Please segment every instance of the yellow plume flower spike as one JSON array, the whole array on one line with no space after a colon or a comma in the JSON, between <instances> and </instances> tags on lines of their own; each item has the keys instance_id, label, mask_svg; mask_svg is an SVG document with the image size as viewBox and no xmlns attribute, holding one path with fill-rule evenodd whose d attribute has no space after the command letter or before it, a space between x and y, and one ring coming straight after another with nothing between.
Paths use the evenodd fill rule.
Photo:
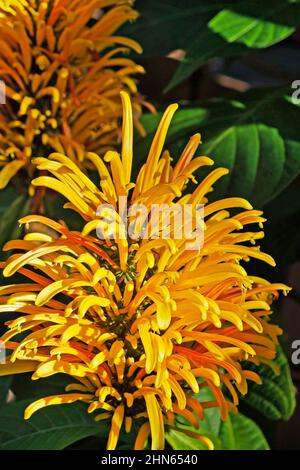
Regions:
<instances>
[{"instance_id":1,"label":"yellow plume flower spike","mask_svg":"<svg viewBox=\"0 0 300 470\"><path fill-rule=\"evenodd\" d=\"M137 128L143 130L139 119L142 113L143 99L138 91L135 76L144 73L144 69L126 56L130 50L141 53L142 49L136 41L115 33L125 23L137 19L138 13L132 9L132 0L111 0L84 1L64 0L60 2L48 1L0 1L1 78L5 82L7 91L7 106L0 107L1 134L0 189L4 188L13 177L18 183L18 172L22 167L32 179L31 158L38 155L47 157L52 150L65 153L85 170L93 167L91 160L86 158L86 152L102 152L108 148L115 148L119 141L120 131L119 121L122 116L122 108L119 98L119 91L123 91L128 105L126 115L133 127L129 99L125 95L129 94L134 103L134 119ZM126 153L126 181L130 179L131 161L128 157L129 141L123 146ZM94 19L95 11L101 11L100 18Z\"/></svg>"},{"instance_id":2,"label":"yellow plume flower spike","mask_svg":"<svg viewBox=\"0 0 300 470\"><path fill-rule=\"evenodd\" d=\"M73 379L65 394L40 399L26 409L26 418L43 407L80 400L87 404L87 412L96 413L95 420L111 419L107 449L116 449L121 429L136 432L135 449L143 449L150 434L152 449L164 449L165 426L176 426L177 418L183 416L193 427L198 428L207 408L219 407L222 419L237 407L239 395L247 393L249 379L259 384L260 378L250 370L243 370L245 361L268 364L272 368L281 329L270 322L270 306L280 290L286 294L290 288L280 283L272 284L256 275L249 276L244 262L252 258L274 265L274 260L252 243L264 235L261 231L245 231L246 226L260 225L266 220L246 200L236 197L209 203L209 194L215 182L229 171L221 168L212 171L191 194L185 192L187 180L196 183L193 173L203 165L211 165L212 161L206 157L193 158L200 142L199 133L191 138L173 169L169 154L162 150L167 131L177 106L172 104L164 115L153 140L147 161L140 171L136 185L130 179L132 160L132 118L129 96L122 92L123 107L122 152L108 151L103 158L92 152L86 156L99 172L100 182L99 188L83 173L76 162L62 154L61 147L47 158L34 158L38 170L50 173L51 177L44 175L35 180L33 184L49 187L64 195L70 201L65 207L78 212L82 220L80 230L70 230L64 222L56 222L43 216L26 216L19 221L28 228L35 223L45 227L46 237L42 229L28 232L23 239L6 243L5 250L16 250L3 265L3 274L7 277L16 273L27 278L26 282L0 287L0 312L16 312L14 319L7 323L7 330L0 339L11 352L6 365L0 365L0 375L31 372L33 381L57 374L66 374ZM188 226L187 220L176 219L176 211L166 214L166 209L186 209L194 229L198 203L204 206L204 213L199 224L203 235L201 246L190 246L191 234L183 231L178 235L177 230ZM214 400L197 402L198 397L207 386L213 394ZM192 434L211 449L212 443L199 433ZM95 33L113 27L105 18ZM61 16L57 9L48 19L53 26ZM70 30L61 41L61 54L67 54L66 43ZM135 219L133 208L137 205L145 210ZM83 132L85 123L79 118L76 124ZM124 209L120 196L125 197L129 212ZM161 212L152 212L153 206L158 210L160 203L165 209ZM84 46L80 40L76 47L84 53ZM39 15L44 19L46 10L40 8ZM45 76L44 87L50 87ZM141 228L137 235L133 228Z\"/></svg>"}]
</instances>

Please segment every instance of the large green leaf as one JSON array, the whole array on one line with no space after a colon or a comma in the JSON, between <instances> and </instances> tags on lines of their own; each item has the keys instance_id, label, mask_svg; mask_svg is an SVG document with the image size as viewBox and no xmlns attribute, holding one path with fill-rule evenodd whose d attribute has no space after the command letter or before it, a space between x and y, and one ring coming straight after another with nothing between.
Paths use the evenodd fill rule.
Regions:
<instances>
[{"instance_id":1,"label":"large green leaf","mask_svg":"<svg viewBox=\"0 0 300 470\"><path fill-rule=\"evenodd\" d=\"M273 90L253 91L249 92L230 100L219 99L209 101L197 107L182 107L176 114L168 134L165 147L169 149L175 162L191 134L201 131L204 144L199 149L202 154L210 155L214 160L216 164L229 168L230 173L215 185L215 189L210 198L215 199L226 196L241 196L247 198L257 206L261 206L275 197L300 173L300 108L296 105L292 104L288 96L283 96L283 90ZM151 141L161 115L159 112L157 115L144 115L143 122L148 133L147 138L137 140L135 154L142 162L145 158Z\"/></svg>"},{"instance_id":2,"label":"large green leaf","mask_svg":"<svg viewBox=\"0 0 300 470\"><path fill-rule=\"evenodd\" d=\"M77 403L65 405L53 406L40 410L27 421L23 419L24 410L30 401L22 401L5 406L0 411L0 435L2 432L0 444L0 450L61 450L83 438L95 435L101 435L105 440L108 430L105 424L95 422L92 416L86 412L86 408L83 404Z\"/></svg>"},{"instance_id":3,"label":"large green leaf","mask_svg":"<svg viewBox=\"0 0 300 470\"><path fill-rule=\"evenodd\" d=\"M262 432L255 422L240 413L230 413L228 419L222 423L219 436L221 441L222 449L227 450L268 450L269 446Z\"/></svg>"},{"instance_id":4,"label":"large green leaf","mask_svg":"<svg viewBox=\"0 0 300 470\"><path fill-rule=\"evenodd\" d=\"M295 9L296 3L294 0L285 0L269 1L264 0L263 9L260 0L247 1L239 2L219 12L209 23L209 28L230 43L236 42L244 44L249 47L260 48L264 48L282 40L288 36L293 32L295 26L299 25L299 16L295 18L293 15L296 11L299 15L299 9Z\"/></svg>"},{"instance_id":5,"label":"large green leaf","mask_svg":"<svg viewBox=\"0 0 300 470\"><path fill-rule=\"evenodd\" d=\"M167 88L173 87L189 76L200 66L213 57L229 57L247 53L253 49L267 47L277 43L290 35L300 23L300 5L298 0L264 0L263 6L259 0L246 0L238 2L219 0L209 0L205 1L189 0L184 2L177 0L167 0L163 2L152 0L137 0L135 6L142 16L135 24L128 27L126 32L137 39L142 45L145 55L164 55L176 49L184 49L186 54Z\"/></svg>"},{"instance_id":6,"label":"large green leaf","mask_svg":"<svg viewBox=\"0 0 300 470\"><path fill-rule=\"evenodd\" d=\"M256 409L262 414L268 418L273 420L280 419L288 420L292 415L295 409L295 389L291 378L290 371L287 359L280 347L279 349L275 361L280 369L280 373L276 375L271 368L265 365L256 366L247 363L247 367L253 370L259 374L263 382L261 386L250 382L248 394L242 398L246 403Z\"/></svg>"}]
</instances>

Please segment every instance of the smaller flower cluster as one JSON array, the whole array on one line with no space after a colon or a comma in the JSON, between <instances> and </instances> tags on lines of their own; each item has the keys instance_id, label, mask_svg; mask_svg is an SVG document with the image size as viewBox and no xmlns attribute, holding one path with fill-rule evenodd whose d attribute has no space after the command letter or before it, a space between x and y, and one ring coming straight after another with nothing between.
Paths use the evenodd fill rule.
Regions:
<instances>
[{"instance_id":1,"label":"smaller flower cluster","mask_svg":"<svg viewBox=\"0 0 300 470\"><path fill-rule=\"evenodd\" d=\"M72 159L84 164L86 150L99 152L116 144L120 136L119 121L122 114L119 97L120 90L127 90L133 97L135 124L142 131L138 120L141 113L142 100L137 91L134 75L143 72L143 68L124 55L131 50L141 52L140 46L131 39L115 35L115 31L124 23L135 19L138 13L131 8L131 1L117 0L110 1L102 0L84 1L72 0L14 0L0 4L0 67L1 77L6 86L6 104L0 107L0 189L4 188L20 169L25 169L30 181L34 173L34 166L31 162L31 156L46 156L53 150L67 154Z\"/></svg>"}]
</instances>

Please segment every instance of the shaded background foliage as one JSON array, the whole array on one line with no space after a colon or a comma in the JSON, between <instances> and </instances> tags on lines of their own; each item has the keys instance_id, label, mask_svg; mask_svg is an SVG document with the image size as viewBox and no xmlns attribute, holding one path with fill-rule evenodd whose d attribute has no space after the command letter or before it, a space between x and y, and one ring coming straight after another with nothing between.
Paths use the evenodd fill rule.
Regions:
<instances>
[{"instance_id":1,"label":"shaded background foliage","mask_svg":"<svg viewBox=\"0 0 300 470\"><path fill-rule=\"evenodd\" d=\"M136 1L142 16L131 31L144 47L142 62L148 72L141 82L142 92L160 108L161 104L180 100L181 106L175 117L167 142L175 160L190 133L200 130L202 137L201 153L211 156L217 164L230 168L230 174L222 179L211 195L211 199L238 194L244 196L256 207L263 209L268 221L265 225L265 239L261 241L261 247L277 259L276 270L255 262L250 268L274 281L284 280L294 288L292 294L276 306L276 317L285 330L282 345L286 355L278 358L281 365L290 363L294 387L284 371L278 383L269 379L269 373L263 369L264 387L254 385L246 399L242 401L241 410L261 425L272 448L300 448L300 440L297 429L300 417L299 390L300 375L298 366L291 364L292 342L300 337L299 303L300 283L299 245L300 223L300 146L300 106L292 101L292 82L300 79L299 45L300 1L277 1L209 2L192 0L185 2L171 0L158 2ZM144 121L150 133L159 117L146 115ZM142 139L137 142L138 154L143 160L146 147ZM287 403L286 396L293 396L296 387L297 406L294 414L292 399ZM288 383L289 393L282 386ZM259 412L253 411L253 405Z\"/></svg>"},{"instance_id":2,"label":"shaded background foliage","mask_svg":"<svg viewBox=\"0 0 300 470\"><path fill-rule=\"evenodd\" d=\"M300 79L300 0L246 0L242 1L204 0L136 0L135 7L142 14L138 21L123 28L123 33L140 41L144 51L137 61L145 66L147 73L140 81L140 90L157 108L157 114L146 113L142 119L147 132L146 138L137 136L135 144L136 165L143 162L155 128L166 103L179 101L181 105L175 117L167 139L167 146L175 160L191 134L201 131L203 143L200 152L212 156L218 166L228 167L231 171L216 187L210 199L234 195L246 197L255 207L263 209L268 219L265 229L266 237L261 243L261 248L277 259L277 268L273 269L254 262L249 270L274 281L285 281L294 287L293 294L276 305L276 320L286 329L276 361L281 368L281 374L277 376L265 366L258 368L264 380L262 387L253 383L247 397L242 399L239 414L231 416L225 424L221 423L218 411L208 410L200 429L214 441L216 448L233 449L300 448L298 429L300 414L299 392L300 378L299 366L291 364L292 340L300 338L300 196L300 105L292 101L292 81ZM21 448L39 448L43 436L43 448L62 448L72 445L76 448L100 448L107 430L96 425L91 417L81 413L82 405L73 404L42 410L27 423L20 420L21 413L29 399L61 391L66 379L60 376L32 384L29 376L4 379L0 381L0 396L6 396L9 387L17 398L16 403L2 406L0 413L0 449ZM29 211L30 201L23 195L16 195L11 188L0 193L0 244L19 235L19 229L15 220ZM171 430L167 436L168 445L176 449L199 449L199 442L187 437L184 433ZM46 208L51 217L61 217L60 200L48 199ZM121 448L132 448L132 435L121 437ZM76 221L70 217L69 224L76 227ZM187 424L183 421L180 425L184 431ZM14 424L17 419L19 426L17 431ZM295 389L299 403L295 403Z\"/></svg>"}]
</instances>

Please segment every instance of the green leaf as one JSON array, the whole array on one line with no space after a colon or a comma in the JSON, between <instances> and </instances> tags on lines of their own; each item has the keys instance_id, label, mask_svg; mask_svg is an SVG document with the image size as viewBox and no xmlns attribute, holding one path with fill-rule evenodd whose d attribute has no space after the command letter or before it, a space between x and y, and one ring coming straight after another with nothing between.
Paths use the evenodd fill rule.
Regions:
<instances>
[{"instance_id":1,"label":"green leaf","mask_svg":"<svg viewBox=\"0 0 300 470\"><path fill-rule=\"evenodd\" d=\"M189 76L208 60L214 57L232 57L250 52L254 49L266 48L279 42L291 35L300 23L300 3L296 0L264 0L263 9L259 0L246 0L232 5L219 11L208 23L187 49L185 57L166 88L166 92L177 85Z\"/></svg>"},{"instance_id":2,"label":"green leaf","mask_svg":"<svg viewBox=\"0 0 300 470\"><path fill-rule=\"evenodd\" d=\"M0 249L9 240L19 237L21 230L18 223L18 219L28 213L30 203L30 199L23 195L21 195L14 200L9 206L3 208L0 221Z\"/></svg>"},{"instance_id":3,"label":"green leaf","mask_svg":"<svg viewBox=\"0 0 300 470\"><path fill-rule=\"evenodd\" d=\"M66 198L58 194L50 194L44 199L45 211L49 218L56 220L62 219L67 225L71 230L81 230L83 225L82 222L82 218L74 211L63 207L66 202ZM88 174L91 178L92 173ZM98 186L98 181L96 183Z\"/></svg>"},{"instance_id":4,"label":"green leaf","mask_svg":"<svg viewBox=\"0 0 300 470\"><path fill-rule=\"evenodd\" d=\"M222 449L227 450L268 450L269 446L262 432L255 422L240 413L230 413L228 419L222 423L219 437L222 445Z\"/></svg>"},{"instance_id":5,"label":"green leaf","mask_svg":"<svg viewBox=\"0 0 300 470\"><path fill-rule=\"evenodd\" d=\"M210 200L215 200L222 197L235 196L245 197L256 206L261 206L275 197L300 173L300 135L298 130L300 126L300 110L299 106L292 104L289 97L283 95L283 90L266 90L252 91L236 97L230 100L219 99L209 101L198 107L182 107L176 114L171 125L166 141L165 148L169 149L175 162L182 151L190 136L197 132L201 131L203 143L199 149L202 155L207 155L213 158L217 166L223 166L229 169L230 173L216 184L213 192L210 196ZM158 122L161 116L161 112L156 115L144 115L143 122L148 133L145 139L139 139L136 144L135 153L141 160L145 159ZM197 176L201 179L204 175L202 170Z\"/></svg>"},{"instance_id":6,"label":"green leaf","mask_svg":"<svg viewBox=\"0 0 300 470\"><path fill-rule=\"evenodd\" d=\"M93 417L86 412L86 406L80 403L76 403L65 405L53 406L42 409L32 416L30 420L25 421L23 417L24 411L30 401L22 401L5 406L0 411L0 433L2 433L0 444L0 450L60 450L84 438L95 435L100 435L105 439L109 430L104 423L100 424L94 421Z\"/></svg>"},{"instance_id":7,"label":"green leaf","mask_svg":"<svg viewBox=\"0 0 300 470\"><path fill-rule=\"evenodd\" d=\"M248 393L245 397L241 397L244 402L257 410L262 414L269 419L276 420L281 419L288 420L292 415L295 409L296 404L295 397L295 391L290 372L288 361L281 348L278 348L277 356L274 362L280 367L280 372L277 376L270 367L263 365L256 366L250 363L247 363L247 368L256 371L262 379L263 383L260 385L253 383L249 383L249 389Z\"/></svg>"},{"instance_id":8,"label":"green leaf","mask_svg":"<svg viewBox=\"0 0 300 470\"><path fill-rule=\"evenodd\" d=\"M203 422L200 423L200 428L198 431L190 425L177 424L177 429L169 429L166 435L166 439L170 446L175 450L206 450L208 447L197 439L192 437L185 433L185 431L191 431L207 437L212 441L216 450L266 450L270 448L262 432L255 422L240 413L230 413L227 420L221 423L218 432L210 432L203 428Z\"/></svg>"},{"instance_id":9,"label":"green leaf","mask_svg":"<svg viewBox=\"0 0 300 470\"><path fill-rule=\"evenodd\" d=\"M127 27L124 32L139 41L143 48L145 56L163 56L177 49L183 49L186 54L174 75L166 90L175 86L188 77L203 64L215 57L232 57L250 52L255 49L270 46L277 43L292 34L300 22L300 4L298 0L264 0L263 7L259 0L246 0L238 2L219 0L210 0L206 1L190 0L184 2L177 0L167 0L163 2L156 0L137 0L135 6L141 16L134 24Z\"/></svg>"},{"instance_id":10,"label":"green leaf","mask_svg":"<svg viewBox=\"0 0 300 470\"><path fill-rule=\"evenodd\" d=\"M249 47L258 48L264 48L282 40L291 35L295 28L299 23L299 17L293 17L293 13L299 13L295 0L264 0L263 9L260 1L255 0L239 2L239 3L221 11L209 22L208 26L213 32L218 34L228 42L231 43L236 42L244 44Z\"/></svg>"},{"instance_id":11,"label":"green leaf","mask_svg":"<svg viewBox=\"0 0 300 470\"><path fill-rule=\"evenodd\" d=\"M217 407L213 407L204 410L204 417L201 423L201 430L205 430L205 431L217 436L219 432L221 424L220 409ZM194 396L200 403L204 403L208 401L212 401L215 400L215 396L210 388L208 386L201 389L199 393Z\"/></svg>"},{"instance_id":12,"label":"green leaf","mask_svg":"<svg viewBox=\"0 0 300 470\"><path fill-rule=\"evenodd\" d=\"M163 56L176 49L186 49L191 42L200 34L202 29L206 24L226 3L222 0L212 0L205 2L199 2L199 0L185 0L184 5L181 0L165 0L162 2L159 0L135 0L135 9L140 13L140 17L132 24L128 25L123 28L123 33L136 39L141 43L143 50L143 56L149 57L154 56Z\"/></svg>"},{"instance_id":13,"label":"green leaf","mask_svg":"<svg viewBox=\"0 0 300 470\"><path fill-rule=\"evenodd\" d=\"M218 437L206 431L201 430L197 430L190 426L178 425L177 428L179 429L170 429L166 434L166 440L173 450L206 450L208 449L206 445L197 439L186 434L184 431L191 431L197 434L208 437L213 443L216 450L220 449L221 445L220 441ZM181 429L181 431L178 430Z\"/></svg>"},{"instance_id":14,"label":"green leaf","mask_svg":"<svg viewBox=\"0 0 300 470\"><path fill-rule=\"evenodd\" d=\"M211 407L213 408L204 409L204 416L201 422L201 432L205 434L205 435L209 434L217 436L219 432L221 423L220 413L220 409L217 407ZM198 394L194 395L194 397L198 402L203 403L214 400L215 396L208 386L202 389ZM190 426L189 421L181 416L177 418L179 425L185 425Z\"/></svg>"},{"instance_id":15,"label":"green leaf","mask_svg":"<svg viewBox=\"0 0 300 470\"><path fill-rule=\"evenodd\" d=\"M220 415L220 411L218 407L204 409L204 417L200 423L200 429L198 430L192 427L184 418L180 417L176 426L179 430L173 429L169 429L166 435L166 439L174 450L206 450L207 446L195 438L188 436L184 431L186 430L203 435L211 439L214 445L215 449L221 449L221 444L218 435L220 430L221 422ZM205 387L197 395L193 396L201 403L213 400L215 398L213 393L209 387Z\"/></svg>"},{"instance_id":16,"label":"green leaf","mask_svg":"<svg viewBox=\"0 0 300 470\"><path fill-rule=\"evenodd\" d=\"M264 264L257 263L252 267L257 276L265 278L272 282L282 282L283 277L283 273L289 265L300 259L300 246L299 242L300 234L300 207L299 188L296 180L294 184L290 184L286 189L264 206L264 212L267 222L264 226L265 238L260 242L261 250L271 255L276 260L276 270ZM290 295L294 296L294 290Z\"/></svg>"}]
</instances>

